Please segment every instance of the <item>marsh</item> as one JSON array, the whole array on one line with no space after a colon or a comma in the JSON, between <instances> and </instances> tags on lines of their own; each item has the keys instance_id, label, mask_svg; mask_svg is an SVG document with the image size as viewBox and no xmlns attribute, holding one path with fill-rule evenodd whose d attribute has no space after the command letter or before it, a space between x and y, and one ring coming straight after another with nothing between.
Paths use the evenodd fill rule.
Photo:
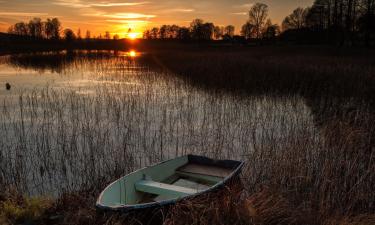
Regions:
<instances>
[{"instance_id":1,"label":"marsh","mask_svg":"<svg viewBox=\"0 0 375 225\"><path fill-rule=\"evenodd\" d=\"M12 90L0 89L1 108L0 117L0 180L4 187L11 187L29 196L49 196L58 197L62 194L87 189L99 191L102 186L131 171L164 160L191 153L221 159L241 159L247 162L242 177L245 189L251 194L261 185L275 186L297 205L303 205L308 201L317 207L324 201L324 210L332 210L340 203L343 211L350 209L371 211L374 195L371 189L375 181L373 173L374 111L372 98L374 78L371 74L374 68L373 60L358 53L333 53L328 57L315 48L297 48L286 51L283 47L226 48L202 48L198 46L182 51L174 48L148 51L134 49L132 53L117 51L69 51L3 55L0 59L0 83L12 83Z\"/></svg>"}]
</instances>

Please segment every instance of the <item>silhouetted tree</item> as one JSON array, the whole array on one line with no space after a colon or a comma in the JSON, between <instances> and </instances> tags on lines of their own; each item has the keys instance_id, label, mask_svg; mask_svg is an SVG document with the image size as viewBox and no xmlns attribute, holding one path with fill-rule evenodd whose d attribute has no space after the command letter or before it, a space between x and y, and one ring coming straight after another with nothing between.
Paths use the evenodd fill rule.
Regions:
<instances>
[{"instance_id":1,"label":"silhouetted tree","mask_svg":"<svg viewBox=\"0 0 375 225\"><path fill-rule=\"evenodd\" d=\"M143 33L143 39L151 39L151 34L150 30L145 30Z\"/></svg>"},{"instance_id":2,"label":"silhouetted tree","mask_svg":"<svg viewBox=\"0 0 375 225\"><path fill-rule=\"evenodd\" d=\"M203 24L203 40L211 40L213 39L214 27L215 27L213 23L207 23Z\"/></svg>"},{"instance_id":3,"label":"silhouetted tree","mask_svg":"<svg viewBox=\"0 0 375 225\"><path fill-rule=\"evenodd\" d=\"M375 0L315 0L312 6L306 14L305 22L307 27L314 32L329 32L330 34L328 38L332 41L339 41L341 44L346 43L353 43L355 34L359 38L364 38L365 42L368 43L370 38L371 26L373 24L372 17L375 13Z\"/></svg>"},{"instance_id":4,"label":"silhouetted tree","mask_svg":"<svg viewBox=\"0 0 375 225\"><path fill-rule=\"evenodd\" d=\"M111 39L111 36L109 31L106 31L105 34L104 38L108 40Z\"/></svg>"},{"instance_id":5,"label":"silhouetted tree","mask_svg":"<svg viewBox=\"0 0 375 225\"><path fill-rule=\"evenodd\" d=\"M201 19L196 19L192 21L190 25L190 30L192 38L198 40L202 40L204 35L203 32L203 20Z\"/></svg>"},{"instance_id":6,"label":"silhouetted tree","mask_svg":"<svg viewBox=\"0 0 375 225\"><path fill-rule=\"evenodd\" d=\"M67 41L71 41L75 39L76 37L74 33L71 29L65 29L64 32L64 39Z\"/></svg>"},{"instance_id":7,"label":"silhouetted tree","mask_svg":"<svg viewBox=\"0 0 375 225\"><path fill-rule=\"evenodd\" d=\"M214 31L214 27L215 27L213 23L204 23L203 20L199 19L196 19L192 21L190 25L190 30L192 38L196 40L211 40L213 37Z\"/></svg>"},{"instance_id":8,"label":"silhouetted tree","mask_svg":"<svg viewBox=\"0 0 375 225\"><path fill-rule=\"evenodd\" d=\"M192 37L191 36L189 28L184 27L180 27L177 34L177 39L182 40L188 40Z\"/></svg>"},{"instance_id":9,"label":"silhouetted tree","mask_svg":"<svg viewBox=\"0 0 375 225\"><path fill-rule=\"evenodd\" d=\"M273 39L280 34L280 29L279 25L275 24L274 25L270 19L268 19L267 22L266 22L262 32L262 35L264 39Z\"/></svg>"},{"instance_id":10,"label":"silhouetted tree","mask_svg":"<svg viewBox=\"0 0 375 225\"><path fill-rule=\"evenodd\" d=\"M44 32L47 39L51 39L53 35L54 29L54 24L52 23L52 19L48 18L46 22L44 24Z\"/></svg>"},{"instance_id":11,"label":"silhouetted tree","mask_svg":"<svg viewBox=\"0 0 375 225\"><path fill-rule=\"evenodd\" d=\"M85 39L90 39L91 37L91 33L88 29L86 32Z\"/></svg>"},{"instance_id":12,"label":"silhouetted tree","mask_svg":"<svg viewBox=\"0 0 375 225\"><path fill-rule=\"evenodd\" d=\"M119 35L117 34L116 33L113 37L114 40L118 40L119 39Z\"/></svg>"},{"instance_id":13,"label":"silhouetted tree","mask_svg":"<svg viewBox=\"0 0 375 225\"><path fill-rule=\"evenodd\" d=\"M223 36L224 32L224 28L219 26L215 26L214 29L214 38L217 40L221 39Z\"/></svg>"},{"instance_id":14,"label":"silhouetted tree","mask_svg":"<svg viewBox=\"0 0 375 225\"><path fill-rule=\"evenodd\" d=\"M249 39L253 37L254 37L255 31L255 26L249 22L247 22L242 26L241 31L241 35L244 36L245 39Z\"/></svg>"},{"instance_id":15,"label":"silhouetted tree","mask_svg":"<svg viewBox=\"0 0 375 225\"><path fill-rule=\"evenodd\" d=\"M169 38L175 39L176 37L177 39L178 32L180 28L180 27L176 25L173 25L169 27Z\"/></svg>"},{"instance_id":16,"label":"silhouetted tree","mask_svg":"<svg viewBox=\"0 0 375 225\"><path fill-rule=\"evenodd\" d=\"M77 39L81 40L82 38L81 33L81 29L79 28L77 32Z\"/></svg>"},{"instance_id":17,"label":"silhouetted tree","mask_svg":"<svg viewBox=\"0 0 375 225\"><path fill-rule=\"evenodd\" d=\"M229 25L225 27L224 30L224 35L228 37L233 38L235 31L235 27L233 25Z\"/></svg>"},{"instance_id":18,"label":"silhouetted tree","mask_svg":"<svg viewBox=\"0 0 375 225\"><path fill-rule=\"evenodd\" d=\"M375 0L363 0L364 10L363 14L361 17L358 21L358 23L362 32L363 32L365 36L364 39L366 47L371 45L371 37L374 32L375 34Z\"/></svg>"},{"instance_id":19,"label":"silhouetted tree","mask_svg":"<svg viewBox=\"0 0 375 225\"><path fill-rule=\"evenodd\" d=\"M159 28L155 27L151 29L150 35L151 39L158 39L159 37Z\"/></svg>"},{"instance_id":20,"label":"silhouetted tree","mask_svg":"<svg viewBox=\"0 0 375 225\"><path fill-rule=\"evenodd\" d=\"M53 29L51 38L54 39L59 39L60 37L61 24L59 20L57 19L59 18L53 18L51 21L51 22Z\"/></svg>"},{"instance_id":21,"label":"silhouetted tree","mask_svg":"<svg viewBox=\"0 0 375 225\"><path fill-rule=\"evenodd\" d=\"M8 29L8 33L12 33L13 34L25 36L28 35L28 28L27 24L23 23L25 22L19 22L21 23L17 23L13 26L12 26Z\"/></svg>"},{"instance_id":22,"label":"silhouetted tree","mask_svg":"<svg viewBox=\"0 0 375 225\"><path fill-rule=\"evenodd\" d=\"M159 35L160 39L167 39L168 35L169 27L170 26L164 25L160 27L159 31Z\"/></svg>"},{"instance_id":23,"label":"silhouetted tree","mask_svg":"<svg viewBox=\"0 0 375 225\"><path fill-rule=\"evenodd\" d=\"M40 18L35 18L31 20L30 20L28 24L28 28L30 36L34 38L41 38L43 35L43 27L42 22Z\"/></svg>"},{"instance_id":24,"label":"silhouetted tree","mask_svg":"<svg viewBox=\"0 0 375 225\"><path fill-rule=\"evenodd\" d=\"M306 17L308 10L304 9L305 8L298 7L288 16L283 20L282 24L282 28L285 32L285 30L294 29L300 29L304 27L306 27Z\"/></svg>"},{"instance_id":25,"label":"silhouetted tree","mask_svg":"<svg viewBox=\"0 0 375 225\"><path fill-rule=\"evenodd\" d=\"M261 32L268 16L268 7L266 4L260 3L256 3L256 4L252 6L249 12L249 23L254 25L255 32L256 34L256 38L258 38L258 40L261 36Z\"/></svg>"}]
</instances>

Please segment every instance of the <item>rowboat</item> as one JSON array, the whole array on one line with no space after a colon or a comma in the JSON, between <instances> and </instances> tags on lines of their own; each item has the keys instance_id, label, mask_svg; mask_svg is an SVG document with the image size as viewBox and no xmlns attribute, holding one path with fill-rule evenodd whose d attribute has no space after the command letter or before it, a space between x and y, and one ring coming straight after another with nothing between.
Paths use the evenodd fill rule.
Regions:
<instances>
[{"instance_id":1,"label":"rowboat","mask_svg":"<svg viewBox=\"0 0 375 225\"><path fill-rule=\"evenodd\" d=\"M216 160L201 156L189 155L162 162L153 166L144 168L129 174L117 180L106 187L98 197L96 205L97 209L104 211L114 211L129 212L155 208L174 204L178 201L185 199L196 197L203 194L214 191L224 186L231 180L239 175L244 164L242 161L226 160Z\"/></svg>"}]
</instances>

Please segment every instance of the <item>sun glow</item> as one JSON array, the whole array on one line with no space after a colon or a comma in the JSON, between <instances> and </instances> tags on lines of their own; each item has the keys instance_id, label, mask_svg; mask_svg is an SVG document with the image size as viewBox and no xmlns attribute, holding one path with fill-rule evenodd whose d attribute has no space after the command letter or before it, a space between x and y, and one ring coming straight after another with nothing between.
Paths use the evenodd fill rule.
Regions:
<instances>
[{"instance_id":1,"label":"sun glow","mask_svg":"<svg viewBox=\"0 0 375 225\"><path fill-rule=\"evenodd\" d=\"M127 35L129 39L132 39L133 40L137 38L138 36L138 34L136 33L128 33L128 35Z\"/></svg>"},{"instance_id":2,"label":"sun glow","mask_svg":"<svg viewBox=\"0 0 375 225\"><path fill-rule=\"evenodd\" d=\"M134 32L129 32L131 33L127 33L126 36L128 39L134 40L142 37L142 33Z\"/></svg>"},{"instance_id":3,"label":"sun glow","mask_svg":"<svg viewBox=\"0 0 375 225\"><path fill-rule=\"evenodd\" d=\"M128 52L128 56L132 57L136 57L137 55L136 51L132 50Z\"/></svg>"}]
</instances>

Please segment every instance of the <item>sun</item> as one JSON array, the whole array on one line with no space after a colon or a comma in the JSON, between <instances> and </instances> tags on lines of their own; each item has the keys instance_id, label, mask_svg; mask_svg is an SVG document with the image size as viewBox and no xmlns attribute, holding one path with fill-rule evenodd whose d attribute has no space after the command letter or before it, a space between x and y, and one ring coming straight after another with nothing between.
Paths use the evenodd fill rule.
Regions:
<instances>
[{"instance_id":1,"label":"sun","mask_svg":"<svg viewBox=\"0 0 375 225\"><path fill-rule=\"evenodd\" d=\"M134 32L130 32L132 33L128 33L127 36L129 39L134 40L138 38L139 34Z\"/></svg>"},{"instance_id":2,"label":"sun","mask_svg":"<svg viewBox=\"0 0 375 225\"><path fill-rule=\"evenodd\" d=\"M131 57L136 57L137 55L136 51L132 50L128 52L128 55Z\"/></svg>"}]
</instances>

